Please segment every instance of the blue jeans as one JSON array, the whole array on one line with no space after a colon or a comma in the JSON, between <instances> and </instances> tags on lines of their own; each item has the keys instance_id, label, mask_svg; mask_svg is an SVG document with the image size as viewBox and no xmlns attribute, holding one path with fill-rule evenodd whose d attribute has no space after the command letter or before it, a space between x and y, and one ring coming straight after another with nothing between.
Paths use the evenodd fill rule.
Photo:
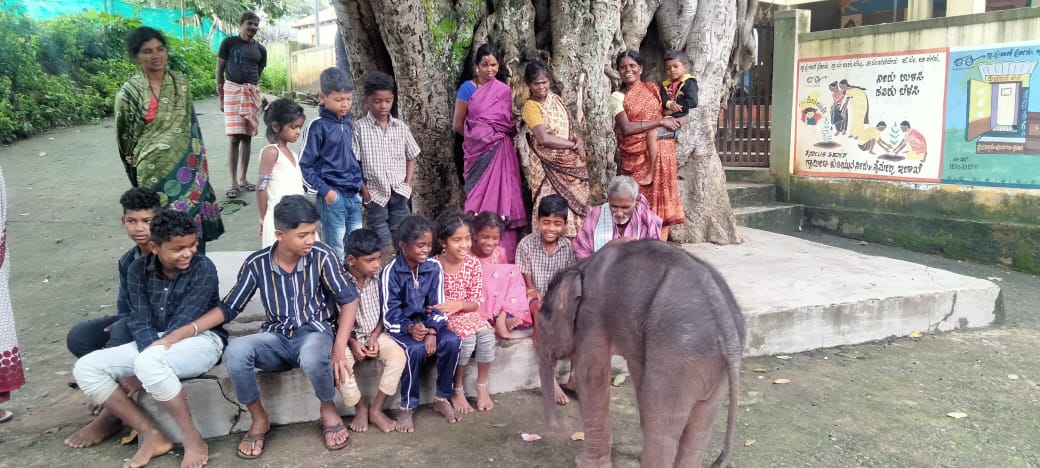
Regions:
<instances>
[{"instance_id":1,"label":"blue jeans","mask_svg":"<svg viewBox=\"0 0 1040 468\"><path fill-rule=\"evenodd\" d=\"M332 247L341 263L345 262L344 248L345 238L354 230L362 228L361 197L355 193L341 193L337 191L337 198L330 204L326 204L324 197L318 196L316 202L316 207L321 219L321 239Z\"/></svg>"},{"instance_id":2,"label":"blue jeans","mask_svg":"<svg viewBox=\"0 0 1040 468\"><path fill-rule=\"evenodd\" d=\"M365 220L367 227L375 230L384 246L389 245L394 245L398 229L402 221L407 217L412 215L408 204L409 200L400 194L392 193L390 198L385 207L371 202L364 205L365 209Z\"/></svg>"},{"instance_id":3,"label":"blue jeans","mask_svg":"<svg viewBox=\"0 0 1040 468\"><path fill-rule=\"evenodd\" d=\"M324 331L319 331L309 324L296 330L290 339L279 333L261 332L236 339L230 342L224 354L224 363L232 382L239 402L246 406L259 400L259 393L254 369L278 371L300 368L310 381L317 397L321 402L333 402L336 391L331 361L331 352L334 339L331 325Z\"/></svg>"},{"instance_id":4,"label":"blue jeans","mask_svg":"<svg viewBox=\"0 0 1040 468\"><path fill-rule=\"evenodd\" d=\"M135 341L128 330L126 317L120 317L116 315L111 315L100 318L82 321L73 326L67 335L67 348L75 357L80 358L96 350L123 345ZM112 327L110 331L104 331L110 326Z\"/></svg>"},{"instance_id":5,"label":"blue jeans","mask_svg":"<svg viewBox=\"0 0 1040 468\"><path fill-rule=\"evenodd\" d=\"M435 357L437 370L436 395L442 398L452 398L456 369L458 365L460 348L460 337L446 328L438 330L436 353L432 356L427 356L424 342L415 340L410 334L390 334L393 339L404 348L406 357L406 365L400 381L401 407L405 409L413 409L418 406L420 398L420 389L419 376L426 359Z\"/></svg>"}]
</instances>

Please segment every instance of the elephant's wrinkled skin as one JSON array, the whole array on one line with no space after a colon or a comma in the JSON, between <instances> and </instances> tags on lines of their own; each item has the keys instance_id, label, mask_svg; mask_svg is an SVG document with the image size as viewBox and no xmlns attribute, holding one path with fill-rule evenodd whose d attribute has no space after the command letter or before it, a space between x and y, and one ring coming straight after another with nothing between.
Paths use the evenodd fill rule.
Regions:
<instances>
[{"instance_id":1,"label":"elephant's wrinkled skin","mask_svg":"<svg viewBox=\"0 0 1040 468\"><path fill-rule=\"evenodd\" d=\"M611 466L611 437L609 420L610 358L614 353L625 358L636 392L644 441L640 462L643 467L701 467L714 419L729 388L729 408L724 447L714 466L728 466L736 416L740 367L745 338L745 320L725 281L713 268L678 248L656 240L645 240L607 246L585 261L559 274L551 284L537 321L537 337L545 415L551 429L558 428L553 393L554 361L571 357L585 434L584 450L576 459L578 467Z\"/></svg>"}]
</instances>

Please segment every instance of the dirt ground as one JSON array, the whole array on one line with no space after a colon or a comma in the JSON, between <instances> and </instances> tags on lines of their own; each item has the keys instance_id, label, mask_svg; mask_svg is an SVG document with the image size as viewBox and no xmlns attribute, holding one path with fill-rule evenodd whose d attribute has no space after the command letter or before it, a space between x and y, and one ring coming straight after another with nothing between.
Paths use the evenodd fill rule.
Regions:
<instances>
[{"instance_id":1,"label":"dirt ground","mask_svg":"<svg viewBox=\"0 0 1040 468\"><path fill-rule=\"evenodd\" d=\"M1004 300L1004 323L987 329L889 340L784 356L745 360L735 454L736 467L809 467L1040 467L1040 365L1036 358L1040 333L1040 278L991 266L971 264L874 245L863 246L844 239L805 233L800 236L870 254L900 258L983 278L999 278ZM131 245L119 225L118 195L129 186L116 156L114 128L110 119L99 125L59 129L0 149L0 159L7 182L12 291L28 382L5 407L17 412L14 421L0 425L0 467L55 466L118 466L135 448L119 446L114 439L88 449L72 450L61 441L89 420L82 395L68 387L73 357L65 350L64 335L76 321L113 312L118 256ZM383 466L568 466L582 444L565 438L581 428L575 403L562 409L565 432L556 438L545 432L538 391L497 395L494 412L470 416L450 428L426 407L417 414L417 434L356 434L350 448L330 453L320 446L319 431L313 423L274 428L263 458L247 463L233 456L238 435L210 440L211 466L346 466L369 462ZM613 390L614 463L620 467L637 466L641 440L631 384ZM226 142L214 99L198 103L214 184L221 198L228 184ZM255 200L247 193L248 206L234 205L225 211L226 235L207 246L211 251L257 249ZM178 466L178 455L158 457L151 466ZM717 423L710 460L719 452L722 419ZM264 140L255 138L251 173L256 174L258 151ZM520 433L545 435L542 441L523 442ZM960 420L946 416L953 411L968 415ZM774 384L775 379L790 379L789 384Z\"/></svg>"}]
</instances>

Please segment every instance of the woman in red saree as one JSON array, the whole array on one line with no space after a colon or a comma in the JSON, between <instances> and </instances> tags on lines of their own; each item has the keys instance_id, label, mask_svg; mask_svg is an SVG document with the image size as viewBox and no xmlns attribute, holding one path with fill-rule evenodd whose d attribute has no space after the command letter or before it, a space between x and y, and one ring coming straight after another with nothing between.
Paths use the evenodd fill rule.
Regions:
<instances>
[{"instance_id":1,"label":"woman in red saree","mask_svg":"<svg viewBox=\"0 0 1040 468\"><path fill-rule=\"evenodd\" d=\"M620 151L620 174L630 176L640 183L640 191L648 200L652 211L663 220L662 239L667 240L669 226L685 222L677 175L676 147L674 139L658 139L656 157L650 151L647 133L661 127L674 131L681 127L688 118L675 119L669 116L663 116L659 90L656 84L641 81L642 65L639 53L629 49L618 56L616 64L622 83L622 90L611 96L611 110L615 120L615 130Z\"/></svg>"},{"instance_id":2,"label":"woman in red saree","mask_svg":"<svg viewBox=\"0 0 1040 468\"><path fill-rule=\"evenodd\" d=\"M477 71L475 79L463 83L458 90L452 128L463 136L465 212L492 211L511 220L500 241L511 263L514 257L518 238L518 230L527 223L520 187L520 169L513 140L516 130L512 112L512 95L510 87L495 77L498 71L497 49L491 44L485 44L478 48L475 58Z\"/></svg>"}]
</instances>

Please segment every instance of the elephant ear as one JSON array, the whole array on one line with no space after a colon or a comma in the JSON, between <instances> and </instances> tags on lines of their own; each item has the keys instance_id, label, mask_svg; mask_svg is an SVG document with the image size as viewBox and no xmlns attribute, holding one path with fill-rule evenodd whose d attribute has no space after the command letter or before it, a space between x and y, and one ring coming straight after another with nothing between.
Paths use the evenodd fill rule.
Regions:
<instances>
[{"instance_id":1,"label":"elephant ear","mask_svg":"<svg viewBox=\"0 0 1040 468\"><path fill-rule=\"evenodd\" d=\"M564 316L554 319L557 321L573 321L582 295L582 274L576 269L569 269L560 273L555 282L549 306L551 314L550 315L559 313Z\"/></svg>"}]
</instances>

